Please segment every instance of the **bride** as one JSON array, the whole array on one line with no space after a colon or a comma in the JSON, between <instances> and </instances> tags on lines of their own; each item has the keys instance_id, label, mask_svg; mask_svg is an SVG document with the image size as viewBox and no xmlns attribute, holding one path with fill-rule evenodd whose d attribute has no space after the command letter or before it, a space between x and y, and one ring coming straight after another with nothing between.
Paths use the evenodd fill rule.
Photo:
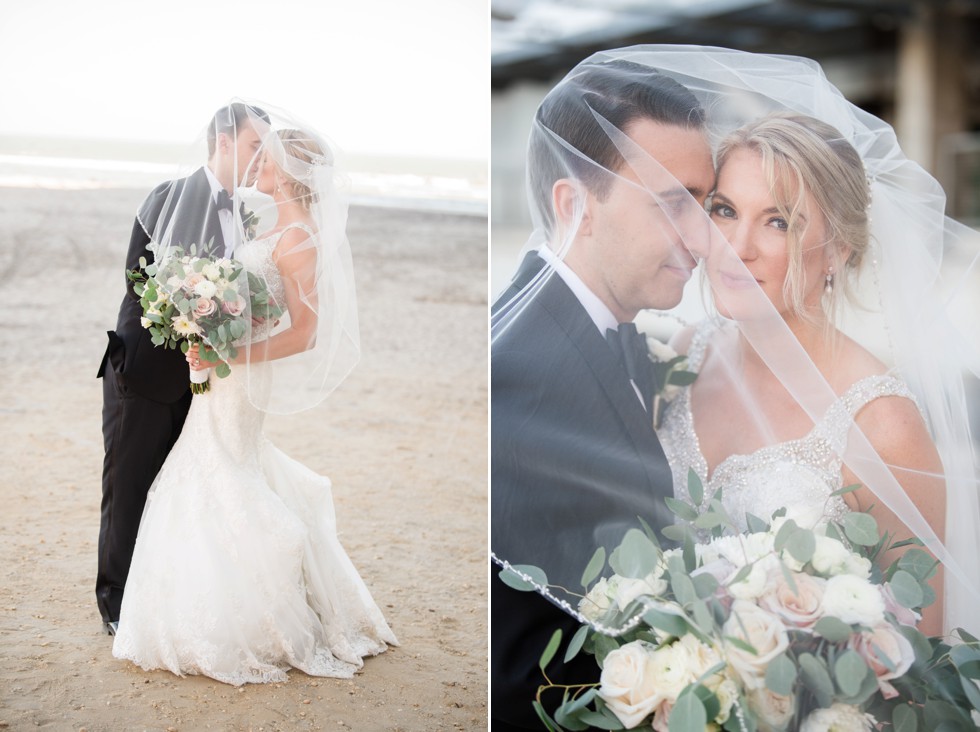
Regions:
<instances>
[{"instance_id":1,"label":"bride","mask_svg":"<svg viewBox=\"0 0 980 732\"><path fill-rule=\"evenodd\" d=\"M841 458L854 422L883 460L897 472L895 477L940 539L945 535L945 492L941 462L910 388L870 352L835 326L832 318L837 300L847 295L849 281L862 266L868 249L870 189L859 154L836 130L812 117L773 115L735 131L719 147L716 186L707 209L723 240L706 257L707 276L720 317L680 332L672 345L688 355L690 368L700 375L668 408L659 436L674 473L675 495L687 500L687 470L695 469L709 495L721 488L723 504L743 531L747 512L766 519L783 506L799 524L809 527L826 518L840 520L848 510L871 512L881 528L896 537L908 532L892 511L877 504L873 493L864 487L840 496L833 493L861 481ZM776 377L736 324L767 313L773 307L838 398L815 424ZM942 632L942 601L928 607L919 629L932 636ZM938 597L942 597L941 572L931 582ZM745 418L758 410L759 419ZM764 294L766 303L752 302Z\"/></svg>"},{"instance_id":2,"label":"bride","mask_svg":"<svg viewBox=\"0 0 980 732\"><path fill-rule=\"evenodd\" d=\"M329 481L283 454L261 434L266 412L287 413L319 403L346 375L358 358L357 326L349 248L345 235L346 205L334 186L335 174L330 147L314 133L297 129L272 129L255 119L256 130L266 129L258 157L257 188L276 203L262 212L276 224L259 238L238 242L234 256L243 263L253 291L266 291L285 308L279 319L253 317L226 378L209 377L210 391L195 396L181 435L151 487L140 527L112 653L147 669L168 669L176 674L202 674L232 685L284 681L289 666L317 676L352 677L365 658L398 643L339 541ZM150 232L158 263L179 254L164 231ZM248 229L257 219L238 200L230 206L240 231ZM210 364L195 345L186 356L192 370L204 371Z\"/></svg>"}]
</instances>

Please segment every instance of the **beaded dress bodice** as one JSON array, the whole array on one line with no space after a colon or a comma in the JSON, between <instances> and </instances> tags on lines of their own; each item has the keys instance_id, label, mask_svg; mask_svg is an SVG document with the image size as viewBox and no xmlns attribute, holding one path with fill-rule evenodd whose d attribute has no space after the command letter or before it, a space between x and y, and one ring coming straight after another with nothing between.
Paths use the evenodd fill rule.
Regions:
<instances>
[{"instance_id":1,"label":"beaded dress bodice","mask_svg":"<svg viewBox=\"0 0 980 732\"><path fill-rule=\"evenodd\" d=\"M241 262L246 270L258 277L266 283L273 298L280 304L285 304L285 290L281 275L272 255L275 248L283 234L291 228L300 228L309 233L311 237L315 235L311 228L301 223L295 223L273 235L246 242L237 249L234 256ZM267 337L274 326L273 322L267 321L252 327L251 340L256 341Z\"/></svg>"},{"instance_id":2,"label":"beaded dress bodice","mask_svg":"<svg viewBox=\"0 0 980 732\"><path fill-rule=\"evenodd\" d=\"M788 508L791 515L814 521L819 517L840 520L849 510L842 497L830 495L843 486L841 459L855 415L866 405L875 399L886 396L914 397L904 382L891 375L870 375L855 382L831 406L811 431L801 438L763 447L749 454L731 454L716 466L710 477L694 426L689 387L685 388L667 407L662 426L658 434L672 470L675 497L692 505L687 487L689 467L693 469L703 483L705 496L711 496L721 487L723 505L740 530L746 530L746 512L768 521L773 512L782 507ZM688 355L689 368L697 373L703 361L710 337L719 328L717 323L707 321L699 326L692 339Z\"/></svg>"}]
</instances>

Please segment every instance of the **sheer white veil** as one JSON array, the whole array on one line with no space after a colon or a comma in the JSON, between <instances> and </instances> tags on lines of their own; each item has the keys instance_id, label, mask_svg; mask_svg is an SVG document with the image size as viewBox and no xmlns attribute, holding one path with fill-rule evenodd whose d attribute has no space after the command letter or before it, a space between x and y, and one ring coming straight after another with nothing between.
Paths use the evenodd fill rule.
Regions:
<instances>
[{"instance_id":1,"label":"sheer white veil","mask_svg":"<svg viewBox=\"0 0 980 732\"><path fill-rule=\"evenodd\" d=\"M857 295L853 300L839 299L833 311L835 325L886 364L911 390L942 460L947 506L945 537L941 542L902 487L903 465L887 464L855 425L841 457L858 479L945 565L946 628L963 627L976 632L975 608L980 600L980 521L976 448L971 439L964 380L980 377L980 335L973 296L980 274L980 234L944 216L945 196L937 181L903 154L891 126L848 102L812 60L692 46L639 46L596 53L573 70L562 84L568 84L590 67L612 73L624 64L631 75L640 67L652 77L667 77L686 87L700 102L713 147L737 128L772 114L803 114L832 126L861 155L870 188L870 248L859 265L846 274ZM639 180L666 219L662 229L683 236L691 252L704 261L739 260L703 209L698 223L692 222L688 211L681 215L659 196L670 173L592 107L598 122L625 161L623 168L611 170L536 121L532 134L531 149L545 141L565 167L562 175L580 179L587 175L622 179L625 169ZM838 397L761 289L741 293L744 317L732 316L736 327L811 421L818 422ZM524 250L536 250L549 243L555 256L512 286L495 304L491 337L501 339L540 292L574 238L574 224L556 236L547 202L533 196L535 171L528 171L535 228ZM582 571L592 547L560 557L523 555L502 543L490 546L499 562L542 566L549 575L568 576ZM692 282L675 314L690 322L713 314L711 302ZM762 410L747 410L745 418L773 442L785 439L777 424L768 423ZM565 426L567 439L574 440L574 429Z\"/></svg>"},{"instance_id":2,"label":"sheer white veil","mask_svg":"<svg viewBox=\"0 0 980 732\"><path fill-rule=\"evenodd\" d=\"M360 348L351 251L346 232L350 183L341 171L338 146L290 112L253 100L234 99L221 109L192 146L174 181L158 188L140 211L140 221L150 239L151 257L164 266L169 259L194 253L239 260L249 272L232 282L244 308L243 331L234 333L240 360L231 366L255 406L270 413L291 413L316 406L344 380L359 359ZM263 161L277 170L285 194L278 206L271 193L258 190L256 179ZM283 244L283 204L295 204L302 212L287 246ZM230 201L224 223L220 221L217 190L223 186ZM271 293L274 316L258 309L255 297Z\"/></svg>"}]
</instances>

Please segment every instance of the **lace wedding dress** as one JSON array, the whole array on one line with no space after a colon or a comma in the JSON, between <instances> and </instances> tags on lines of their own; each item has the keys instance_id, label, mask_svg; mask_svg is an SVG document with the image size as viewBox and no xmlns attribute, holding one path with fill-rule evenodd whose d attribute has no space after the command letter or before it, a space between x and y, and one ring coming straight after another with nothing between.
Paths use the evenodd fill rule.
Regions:
<instances>
[{"instance_id":1,"label":"lace wedding dress","mask_svg":"<svg viewBox=\"0 0 980 732\"><path fill-rule=\"evenodd\" d=\"M177 674L202 674L232 685L286 680L286 668L294 667L314 676L351 677L362 665L362 658L382 652L398 642L338 540L330 481L286 456L261 434L265 413L253 407L234 370L226 379L211 377L211 391L194 397L182 433L150 489L125 590L113 655L148 669L167 669ZM282 301L282 283L271 256L278 236L246 243L236 254L248 270L262 274L272 283L273 294Z\"/></svg>"},{"instance_id":2,"label":"lace wedding dress","mask_svg":"<svg viewBox=\"0 0 980 732\"><path fill-rule=\"evenodd\" d=\"M859 380L835 401L820 421L802 438L764 447L748 455L732 454L718 464L710 475L694 428L689 388L685 388L668 406L658 435L672 471L675 497L693 505L687 486L689 468L693 468L703 483L705 498L722 488L722 504L740 530L747 530L746 512L769 522L773 512L782 507L801 525L813 526L820 519L839 520L850 510L842 498L830 494L843 487L841 455L854 417L860 409L875 399L886 396L914 397L904 382L890 375L872 375ZM696 372L700 369L711 335L719 327L716 322L706 321L696 329L688 353L688 368Z\"/></svg>"}]
</instances>

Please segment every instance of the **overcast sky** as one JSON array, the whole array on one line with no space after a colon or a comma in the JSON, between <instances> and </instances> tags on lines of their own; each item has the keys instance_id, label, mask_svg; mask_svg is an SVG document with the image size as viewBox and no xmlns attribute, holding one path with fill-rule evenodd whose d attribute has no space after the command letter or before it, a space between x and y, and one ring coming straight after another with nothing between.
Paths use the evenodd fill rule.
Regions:
<instances>
[{"instance_id":1,"label":"overcast sky","mask_svg":"<svg viewBox=\"0 0 980 732\"><path fill-rule=\"evenodd\" d=\"M186 142L194 141L215 109L234 96L255 99L292 112L332 138L347 152L487 160L489 149L489 12L484 0L160 0L3 0L0 16L0 133L12 133Z\"/></svg>"}]
</instances>

